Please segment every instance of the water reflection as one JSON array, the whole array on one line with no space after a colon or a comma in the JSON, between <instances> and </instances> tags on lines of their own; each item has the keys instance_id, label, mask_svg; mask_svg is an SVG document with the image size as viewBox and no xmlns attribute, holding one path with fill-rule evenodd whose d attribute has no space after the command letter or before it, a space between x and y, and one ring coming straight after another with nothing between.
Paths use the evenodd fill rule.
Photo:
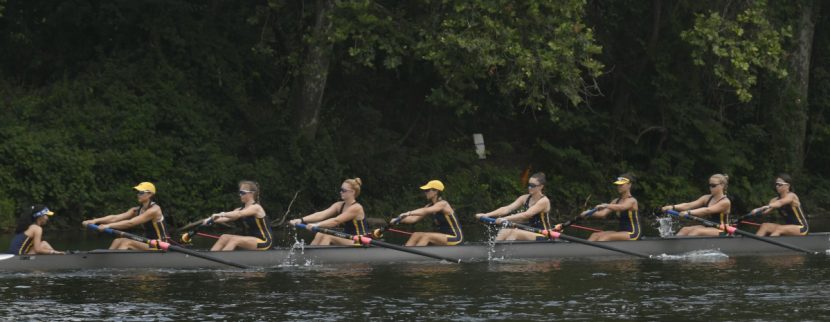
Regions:
<instances>
[{"instance_id":1,"label":"water reflection","mask_svg":"<svg viewBox=\"0 0 830 322\"><path fill-rule=\"evenodd\" d=\"M498 273L547 273L560 270L562 261L561 259L553 259L555 260L543 261L513 260L495 261L489 262L487 267L489 272Z\"/></svg>"}]
</instances>

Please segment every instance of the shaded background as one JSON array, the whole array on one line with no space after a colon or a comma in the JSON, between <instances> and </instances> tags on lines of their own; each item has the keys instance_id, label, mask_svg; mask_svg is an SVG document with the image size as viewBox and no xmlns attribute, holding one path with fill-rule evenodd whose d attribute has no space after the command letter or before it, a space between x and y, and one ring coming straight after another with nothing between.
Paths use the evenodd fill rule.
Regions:
<instances>
[{"instance_id":1,"label":"shaded background","mask_svg":"<svg viewBox=\"0 0 830 322\"><path fill-rule=\"evenodd\" d=\"M282 216L296 193L290 218L322 209L337 200L339 183L345 178L362 177L364 184L360 200L371 217L388 217L425 204L418 186L430 179L441 179L447 186L446 196L466 223L473 222L473 214L495 208L523 193L522 174L545 171L556 216L571 217L581 208L613 198L612 178L625 171L639 176L634 191L644 213L660 205L687 201L707 192L707 177L714 173L728 173L734 213L744 213L774 197L772 182L776 173L788 171L809 215L827 212L830 128L823 115L830 101L827 55L830 51L827 6L819 1L497 1L460 3L455 1L60 1L0 1L0 227L12 228L21 207L36 201L48 204L58 212L51 227L63 228L93 216L121 212L135 204L132 185L151 180L158 188L158 202L179 224L237 206L236 181L246 178L261 182L262 202L274 220ZM483 133L489 155L480 161L473 151L472 133Z\"/></svg>"}]
</instances>

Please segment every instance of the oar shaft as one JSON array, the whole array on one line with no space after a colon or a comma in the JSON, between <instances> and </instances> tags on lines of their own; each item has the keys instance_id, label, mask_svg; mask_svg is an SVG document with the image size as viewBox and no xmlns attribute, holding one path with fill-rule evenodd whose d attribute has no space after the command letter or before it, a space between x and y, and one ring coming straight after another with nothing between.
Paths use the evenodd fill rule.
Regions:
<instances>
[{"instance_id":1,"label":"oar shaft","mask_svg":"<svg viewBox=\"0 0 830 322\"><path fill-rule=\"evenodd\" d=\"M316 226L312 226L312 230L318 232L346 239L353 240L362 244L368 244L414 254L446 261L450 262L461 263L460 259L449 258L414 249L377 240L364 236L353 235L338 231ZM295 225L297 228L306 229L306 224L300 224Z\"/></svg>"},{"instance_id":2,"label":"oar shaft","mask_svg":"<svg viewBox=\"0 0 830 322\"><path fill-rule=\"evenodd\" d=\"M572 224L568 227L572 227L574 228L583 230L587 231L596 232L601 232L601 230L593 228L583 226Z\"/></svg>"},{"instance_id":3,"label":"oar shaft","mask_svg":"<svg viewBox=\"0 0 830 322\"><path fill-rule=\"evenodd\" d=\"M109 234L123 237L157 247L164 250L168 250L182 253L196 257L219 263L231 266L246 269L251 267L248 266L228 261L195 251L167 243L167 242L157 240L153 240L126 232L109 228L102 230ZM87 227L92 230L98 231L99 227L94 224L88 224Z\"/></svg>"},{"instance_id":4,"label":"oar shaft","mask_svg":"<svg viewBox=\"0 0 830 322\"><path fill-rule=\"evenodd\" d=\"M651 258L651 256L631 251L626 250L611 246L602 244L598 242L594 242L566 235L553 231L545 230L521 224L508 221L505 221L507 226L527 231L544 235L556 239L560 239L575 243L601 248L612 251L626 254L638 257L647 258ZM481 217L480 220L487 223L496 224L496 219L487 217Z\"/></svg>"},{"instance_id":5,"label":"oar shaft","mask_svg":"<svg viewBox=\"0 0 830 322\"><path fill-rule=\"evenodd\" d=\"M805 249L785 243L773 240L769 238L755 235L755 234L748 232L727 225L723 228L730 234L738 234L753 239L769 243L785 248L810 254L818 254L818 252ZM667 213L671 215L696 221L701 223L705 226L709 227L722 229L719 224L713 222L699 217L691 216L687 214L682 214L679 212L672 210L668 210Z\"/></svg>"},{"instance_id":6,"label":"oar shaft","mask_svg":"<svg viewBox=\"0 0 830 322\"><path fill-rule=\"evenodd\" d=\"M388 228L384 230L387 231L393 232L398 234L411 236L414 233L405 231L389 228Z\"/></svg>"}]
</instances>

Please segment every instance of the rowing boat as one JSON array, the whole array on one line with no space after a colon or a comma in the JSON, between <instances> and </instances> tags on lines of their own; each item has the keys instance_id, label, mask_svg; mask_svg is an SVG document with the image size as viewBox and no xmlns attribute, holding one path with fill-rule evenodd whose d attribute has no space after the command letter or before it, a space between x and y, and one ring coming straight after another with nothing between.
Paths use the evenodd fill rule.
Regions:
<instances>
[{"instance_id":1,"label":"rowing boat","mask_svg":"<svg viewBox=\"0 0 830 322\"><path fill-rule=\"evenodd\" d=\"M94 250L62 255L29 255L0 257L0 271L41 271L99 269L160 269L227 268L227 266L185 254L171 252ZM210 252L212 256L229 261L260 268L299 265L366 263L435 262L435 259L385 248L337 246L298 246L272 249L268 251L246 251ZM547 242L517 241L490 243L469 243L457 246L431 246L417 247L422 251L450 258L458 258L465 262L520 259L539 260L558 258L622 258L626 255L600 248L562 241ZM798 254L787 249L771 244L743 237L672 237L668 238L644 238L638 241L611 241L602 243L618 248L651 255L678 255L701 250L716 250L730 256L790 254ZM830 233L815 233L802 237L772 237L776 240L823 253L830 249Z\"/></svg>"}]
</instances>

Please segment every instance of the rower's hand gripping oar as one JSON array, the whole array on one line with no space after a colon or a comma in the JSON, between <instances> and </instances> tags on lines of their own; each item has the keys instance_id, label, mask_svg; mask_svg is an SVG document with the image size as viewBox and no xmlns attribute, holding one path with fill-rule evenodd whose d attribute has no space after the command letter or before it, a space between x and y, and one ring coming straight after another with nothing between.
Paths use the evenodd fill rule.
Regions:
<instances>
[{"instance_id":1,"label":"rower's hand gripping oar","mask_svg":"<svg viewBox=\"0 0 830 322\"><path fill-rule=\"evenodd\" d=\"M511 222L506 220L502 220L502 224L508 227L515 228L543 235L551 239L560 239L572 242L586 245L600 248L633 256L644 258L653 258L649 255L626 250L603 244L565 235L553 230L549 230L541 229L517 223ZM486 223L493 224L497 224L496 219L488 217L481 217L479 220Z\"/></svg>"},{"instance_id":2,"label":"rower's hand gripping oar","mask_svg":"<svg viewBox=\"0 0 830 322\"><path fill-rule=\"evenodd\" d=\"M152 247L156 247L163 250L168 251L166 250L182 253L207 260L223 264L239 268L248 269L252 267L245 265L232 262L212 256L178 246L170 244L166 242L153 239L152 240L144 237L121 231L110 228L104 228L103 232L117 236L126 238L143 243L146 243ZM94 224L88 224L87 228L95 231L99 231L99 226Z\"/></svg>"},{"instance_id":3,"label":"rower's hand gripping oar","mask_svg":"<svg viewBox=\"0 0 830 322\"><path fill-rule=\"evenodd\" d=\"M207 220L203 220L201 224L192 227L192 229L185 233L181 236L181 241L186 244L190 244L192 240L192 237L199 235L199 230L204 227L208 227L213 225L215 221L211 218L207 218Z\"/></svg>"},{"instance_id":4,"label":"rower's hand gripping oar","mask_svg":"<svg viewBox=\"0 0 830 322\"><path fill-rule=\"evenodd\" d=\"M772 244L792 250L814 255L820 254L818 252L805 249L792 245L771 239L766 237L758 236L752 233L744 231L728 225L724 227L717 223L698 217L683 213L678 212L674 210L667 210L666 213L679 218L683 218L699 222L700 223L707 227L716 228L723 230L726 230L729 235L738 234L753 239Z\"/></svg>"},{"instance_id":5,"label":"rower's hand gripping oar","mask_svg":"<svg viewBox=\"0 0 830 322\"><path fill-rule=\"evenodd\" d=\"M406 247L377 240L366 236L354 235L321 227L313 226L312 225L311 230L317 232L355 241L363 245L372 245L380 247L387 248L418 255L437 259L455 263L461 263L461 259L455 259L441 256ZM298 223L294 226L300 229L307 229L307 225L302 223Z\"/></svg>"}]
</instances>

